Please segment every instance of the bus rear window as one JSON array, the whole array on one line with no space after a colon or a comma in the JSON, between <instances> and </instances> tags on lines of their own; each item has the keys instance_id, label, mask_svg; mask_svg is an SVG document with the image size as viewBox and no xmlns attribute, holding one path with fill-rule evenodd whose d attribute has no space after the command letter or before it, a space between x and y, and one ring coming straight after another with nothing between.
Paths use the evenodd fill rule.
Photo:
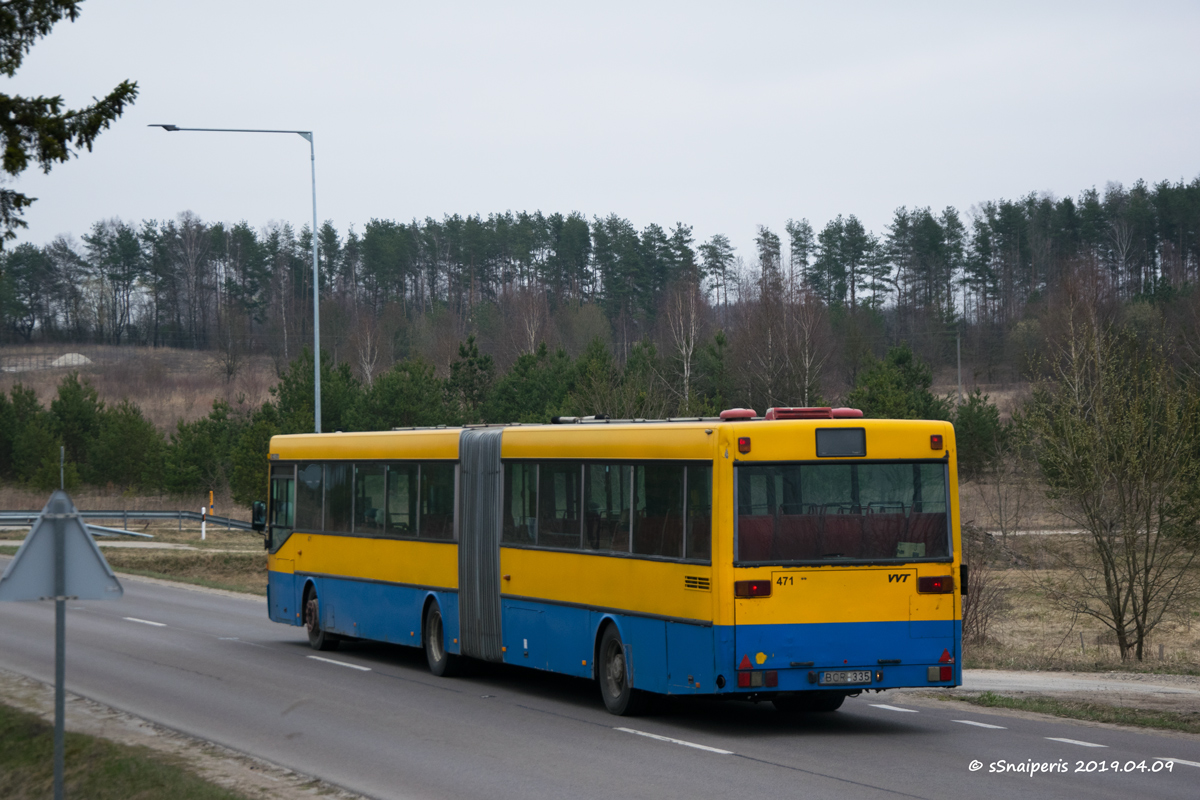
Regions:
<instances>
[{"instance_id":1,"label":"bus rear window","mask_svg":"<svg viewBox=\"0 0 1200 800\"><path fill-rule=\"evenodd\" d=\"M826 562L839 560L902 561L949 557L948 495L945 464L927 462L910 462L741 466L737 467L737 562Z\"/></svg>"}]
</instances>

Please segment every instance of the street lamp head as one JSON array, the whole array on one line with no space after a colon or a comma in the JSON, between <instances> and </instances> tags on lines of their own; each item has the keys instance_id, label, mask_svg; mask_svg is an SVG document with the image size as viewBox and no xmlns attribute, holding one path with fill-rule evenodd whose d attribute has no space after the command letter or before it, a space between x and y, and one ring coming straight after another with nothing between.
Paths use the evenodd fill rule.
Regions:
<instances>
[{"instance_id":1,"label":"street lamp head","mask_svg":"<svg viewBox=\"0 0 1200 800\"><path fill-rule=\"evenodd\" d=\"M151 124L147 127L160 127L167 131L176 131L180 130L177 125L169 124Z\"/></svg>"}]
</instances>

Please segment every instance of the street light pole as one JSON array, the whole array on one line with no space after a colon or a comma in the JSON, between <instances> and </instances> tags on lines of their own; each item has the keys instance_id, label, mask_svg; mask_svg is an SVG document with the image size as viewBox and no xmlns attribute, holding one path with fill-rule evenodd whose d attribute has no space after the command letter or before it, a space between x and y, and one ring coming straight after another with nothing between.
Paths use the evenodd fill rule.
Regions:
<instances>
[{"instance_id":1,"label":"street light pole","mask_svg":"<svg viewBox=\"0 0 1200 800\"><path fill-rule=\"evenodd\" d=\"M250 133L276 133L295 134L304 138L310 145L313 217L312 240L313 298L314 356L314 428L316 433L321 433L320 341L319 320L319 281L317 239L318 235L315 178L315 149L312 131L261 129L226 129L181 127L171 124L153 124L148 127L160 127L169 132L182 131Z\"/></svg>"}]
</instances>

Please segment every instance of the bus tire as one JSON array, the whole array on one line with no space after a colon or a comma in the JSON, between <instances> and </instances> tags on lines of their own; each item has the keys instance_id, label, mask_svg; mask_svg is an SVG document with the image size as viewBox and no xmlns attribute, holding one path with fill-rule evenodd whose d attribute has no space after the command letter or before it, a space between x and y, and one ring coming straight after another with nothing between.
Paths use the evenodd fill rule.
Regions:
<instances>
[{"instance_id":1,"label":"bus tire","mask_svg":"<svg viewBox=\"0 0 1200 800\"><path fill-rule=\"evenodd\" d=\"M432 674L439 677L453 677L459 673L460 665L460 658L447 652L445 645L445 637L444 626L439 604L435 600L427 606L424 619L423 630L423 644L429 668Z\"/></svg>"},{"instance_id":2,"label":"bus tire","mask_svg":"<svg viewBox=\"0 0 1200 800\"><path fill-rule=\"evenodd\" d=\"M651 705L651 697L644 692L633 688L629 678L623 642L615 625L609 624L601 637L597 667L597 678L604 703L609 712L618 716L635 716L645 713Z\"/></svg>"},{"instance_id":3,"label":"bus tire","mask_svg":"<svg viewBox=\"0 0 1200 800\"><path fill-rule=\"evenodd\" d=\"M337 649L340 640L336 635L326 632L320 624L320 613L318 597L315 588L310 586L306 592L304 608L304 620L310 646L314 649L320 651L328 651Z\"/></svg>"}]
</instances>

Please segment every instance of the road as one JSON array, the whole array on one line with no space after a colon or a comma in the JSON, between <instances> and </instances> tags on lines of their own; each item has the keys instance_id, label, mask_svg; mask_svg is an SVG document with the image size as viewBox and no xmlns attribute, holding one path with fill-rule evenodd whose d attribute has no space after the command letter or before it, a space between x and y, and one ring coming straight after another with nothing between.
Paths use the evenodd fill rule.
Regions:
<instances>
[{"instance_id":1,"label":"road","mask_svg":"<svg viewBox=\"0 0 1200 800\"><path fill-rule=\"evenodd\" d=\"M592 683L510 667L483 666L471 677L438 680L427 672L421 651L359 643L336 652L316 654L308 648L302 630L268 622L264 600L187 589L122 577L126 595L119 601L68 604L68 690L171 728L248 753L372 797L385 798L813 798L1009 798L1015 790L1051 798L1194 798L1200 774L1200 738L995 714L960 703L935 703L887 693L851 699L836 713L789 720L767 704L679 700L658 716L631 719L608 716ZM0 667L48 682L53 680L53 609L50 603L4 603L0 605ZM1064 765L1065 773L990 772L997 761L1025 765L1030 760ZM1112 772L1111 765L1144 762L1146 772ZM1102 761L1111 771L1074 772ZM1155 759L1180 759L1168 769Z\"/></svg>"}]
</instances>

